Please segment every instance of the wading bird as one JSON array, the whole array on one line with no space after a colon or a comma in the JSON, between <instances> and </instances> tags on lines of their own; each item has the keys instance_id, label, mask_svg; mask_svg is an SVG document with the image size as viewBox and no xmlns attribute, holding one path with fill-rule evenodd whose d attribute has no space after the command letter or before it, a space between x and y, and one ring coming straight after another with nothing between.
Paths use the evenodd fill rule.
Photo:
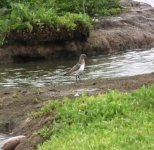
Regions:
<instances>
[{"instance_id":1,"label":"wading bird","mask_svg":"<svg viewBox=\"0 0 154 150\"><path fill-rule=\"evenodd\" d=\"M77 76L76 77L76 82L79 78L80 81L80 76L84 70L85 68L85 59L87 58L86 54L81 54L79 58L79 59L78 63L71 68L65 75L70 75L68 74L73 75Z\"/></svg>"}]
</instances>

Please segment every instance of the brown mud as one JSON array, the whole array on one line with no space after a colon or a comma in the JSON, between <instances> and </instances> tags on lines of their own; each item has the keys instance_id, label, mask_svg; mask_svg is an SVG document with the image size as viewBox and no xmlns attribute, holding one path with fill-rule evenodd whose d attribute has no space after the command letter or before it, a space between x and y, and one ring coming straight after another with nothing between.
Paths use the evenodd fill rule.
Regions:
<instances>
[{"instance_id":1,"label":"brown mud","mask_svg":"<svg viewBox=\"0 0 154 150\"><path fill-rule=\"evenodd\" d=\"M120 50L154 47L154 9L148 5L144 4L144 5L137 2L133 2L130 0L121 0L123 1L126 12L116 17L99 18L99 19L89 37L86 42L75 41L62 43L57 43L46 45L25 45L27 46L19 45L12 45L0 48L0 58L1 62L10 62L14 61L19 58L44 59L50 59L54 57L61 57L59 56L65 53L68 54L76 55L83 52L89 55L92 55L109 52L114 52ZM61 100L65 97L69 97L75 99L75 94L79 93L80 96L82 93L86 93L89 95L95 95L105 93L111 90L119 90L124 92L128 92L139 88L143 86L149 86L154 84L154 73L150 74L138 75L137 76L112 79L99 79L79 82L74 84L68 85L58 86L50 86L42 88L14 88L4 89L0 90L0 133L5 133L7 134L12 133L12 135L26 135L28 138L17 146L16 150L35 150L37 145L45 141L41 137L35 134L35 133L45 125L51 124L54 119L55 115L54 113L42 118L30 120L29 114L38 110L45 105L50 101Z\"/></svg>"},{"instance_id":2,"label":"brown mud","mask_svg":"<svg viewBox=\"0 0 154 150\"><path fill-rule=\"evenodd\" d=\"M50 101L61 100L65 97L69 97L75 100L75 93L79 93L80 96L82 93L86 93L89 95L95 95L105 93L112 90L119 90L125 92L135 90L143 86L148 86L154 84L154 73L149 74L141 75L130 77L126 77L114 79L99 79L79 82L74 84L62 86L51 86L43 88L15 89L4 89L0 91L0 133L13 133L13 135L25 135L29 138L18 146L17 150L34 150L37 144L42 142L44 140L37 135L33 134L45 125L51 124L52 120L54 120L55 115L54 113L49 116L42 118L31 120L28 116L31 112L35 112L45 105Z\"/></svg>"},{"instance_id":3,"label":"brown mud","mask_svg":"<svg viewBox=\"0 0 154 150\"><path fill-rule=\"evenodd\" d=\"M46 25L36 26L34 27L32 31L30 31L27 29L19 31L13 30L7 35L6 40L8 41L7 44L8 45L12 45L10 44L16 45L14 44L29 45L36 45L40 44L45 45L50 43L54 43L59 42L68 41L68 42L76 40L79 41L85 41L89 35L89 29L83 25L78 23L77 26L78 27L74 30L69 30L65 27L61 27L58 29L53 26Z\"/></svg>"}]
</instances>

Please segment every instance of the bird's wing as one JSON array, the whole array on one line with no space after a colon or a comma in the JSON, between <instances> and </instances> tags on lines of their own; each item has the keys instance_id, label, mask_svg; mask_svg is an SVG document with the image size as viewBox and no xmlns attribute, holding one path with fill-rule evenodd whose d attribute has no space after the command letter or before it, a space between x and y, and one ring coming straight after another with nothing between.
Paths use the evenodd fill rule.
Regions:
<instances>
[{"instance_id":1,"label":"bird's wing","mask_svg":"<svg viewBox=\"0 0 154 150\"><path fill-rule=\"evenodd\" d=\"M78 63L74 66L73 67L73 68L68 71L67 74L70 74L76 71L80 68L80 64Z\"/></svg>"}]
</instances>

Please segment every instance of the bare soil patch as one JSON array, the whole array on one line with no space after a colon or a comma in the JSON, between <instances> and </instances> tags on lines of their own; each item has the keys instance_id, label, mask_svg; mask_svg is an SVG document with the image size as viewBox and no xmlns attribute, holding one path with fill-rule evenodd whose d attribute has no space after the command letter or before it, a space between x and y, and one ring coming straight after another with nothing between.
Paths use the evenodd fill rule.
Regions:
<instances>
[{"instance_id":1,"label":"bare soil patch","mask_svg":"<svg viewBox=\"0 0 154 150\"><path fill-rule=\"evenodd\" d=\"M99 79L86 81L82 81L82 83L77 83L69 85L57 86L51 86L43 88L38 88L20 89L7 89L0 92L0 133L9 133L13 132L14 135L25 135L29 138L24 141L18 146L17 150L22 148L24 150L28 149L32 150L36 149L36 145L43 142L44 138L43 140L40 136L33 134L40 129L45 125L51 124L55 118L56 114L50 114L50 116L45 116L44 118L40 118L31 120L28 115L29 114L38 110L50 101L61 100L65 97L69 97L75 99L75 95L78 91L79 94L86 93L89 95L95 95L105 93L111 90L119 90L125 92L135 90L143 86L148 86L154 83L154 73L149 74L141 75L130 77L126 77L114 79L105 79L103 80Z\"/></svg>"},{"instance_id":2,"label":"bare soil patch","mask_svg":"<svg viewBox=\"0 0 154 150\"><path fill-rule=\"evenodd\" d=\"M4 89L0 91L0 133L13 133L13 135L26 135L28 138L21 143L16 150L28 150L26 149L32 150L36 149L36 145L43 142L45 140L39 136L34 134L36 132L40 129L45 125L51 124L55 118L56 114L53 113L48 116L43 117L45 118L30 119L28 114L32 112L38 111L41 107L45 105L50 101L58 100L62 100L64 97L68 97L74 99L76 98L74 94L79 93L80 96L82 93L86 93L89 95L95 95L105 93L111 90L119 90L125 92L135 90L143 86L148 86L154 84L154 73L149 74L139 75L136 76L111 79L98 79L94 80L84 81L69 85L57 86L50 86L42 88L14 89Z\"/></svg>"}]
</instances>

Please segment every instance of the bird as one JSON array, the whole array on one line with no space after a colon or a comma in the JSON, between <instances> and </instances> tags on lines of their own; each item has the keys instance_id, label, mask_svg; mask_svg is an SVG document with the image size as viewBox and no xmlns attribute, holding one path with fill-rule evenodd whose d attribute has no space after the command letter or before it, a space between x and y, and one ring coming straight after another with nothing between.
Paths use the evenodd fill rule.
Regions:
<instances>
[{"instance_id":1,"label":"bird","mask_svg":"<svg viewBox=\"0 0 154 150\"><path fill-rule=\"evenodd\" d=\"M80 76L84 70L85 68L85 59L87 58L86 54L81 54L79 58L79 60L76 65L75 65L64 75L70 75L68 74L73 75L77 76L76 77L76 82L79 78L80 81Z\"/></svg>"}]
</instances>

